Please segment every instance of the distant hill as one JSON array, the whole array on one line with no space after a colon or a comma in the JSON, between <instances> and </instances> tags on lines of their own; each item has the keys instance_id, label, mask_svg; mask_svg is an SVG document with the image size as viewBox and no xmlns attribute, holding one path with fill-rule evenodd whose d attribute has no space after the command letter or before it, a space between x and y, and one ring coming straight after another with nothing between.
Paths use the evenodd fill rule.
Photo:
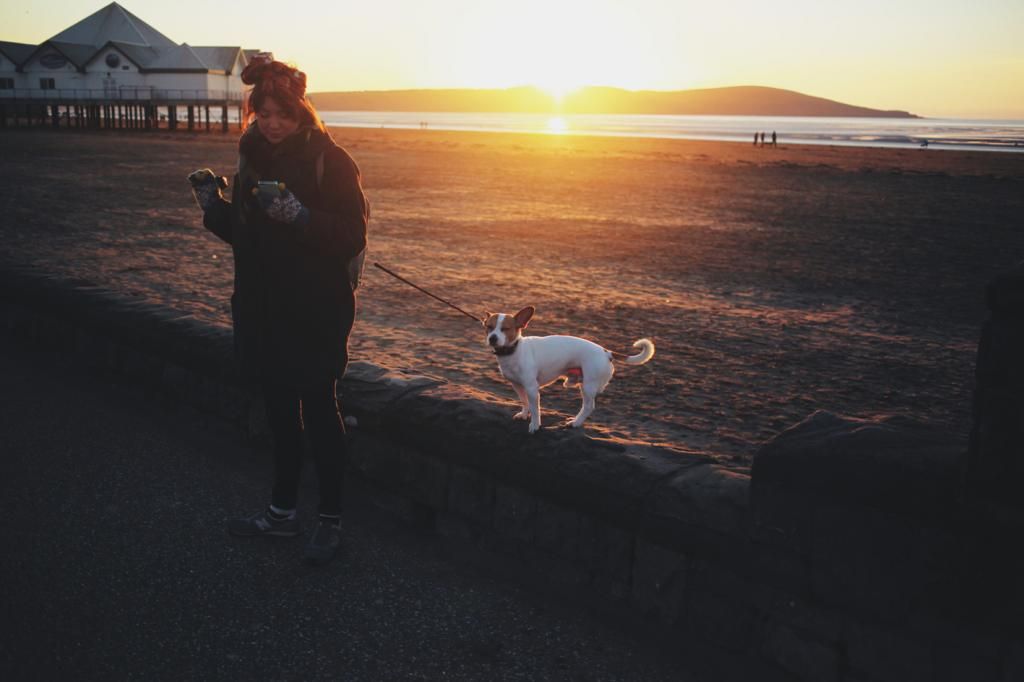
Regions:
<instances>
[{"instance_id":1,"label":"distant hill","mask_svg":"<svg viewBox=\"0 0 1024 682\"><path fill-rule=\"evenodd\" d=\"M341 111L414 111L615 114L651 114L869 117L919 118L907 111L886 111L851 105L783 89L755 86L733 87L672 91L633 91L607 87L587 87L566 96L559 105L551 95L537 88L523 87L504 89L431 89L311 93L310 98L318 109Z\"/></svg>"}]
</instances>

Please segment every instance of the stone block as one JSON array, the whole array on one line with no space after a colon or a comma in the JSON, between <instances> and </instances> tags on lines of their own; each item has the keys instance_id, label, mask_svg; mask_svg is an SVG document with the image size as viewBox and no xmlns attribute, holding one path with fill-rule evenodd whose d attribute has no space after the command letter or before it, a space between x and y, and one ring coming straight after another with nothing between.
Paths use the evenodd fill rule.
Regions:
<instances>
[{"instance_id":1,"label":"stone block","mask_svg":"<svg viewBox=\"0 0 1024 682\"><path fill-rule=\"evenodd\" d=\"M385 439L366 437L360 441L360 453L349 463L367 478L382 487L438 510L448 508L448 492L449 468L447 464Z\"/></svg>"},{"instance_id":2,"label":"stone block","mask_svg":"<svg viewBox=\"0 0 1024 682\"><path fill-rule=\"evenodd\" d=\"M6 320L6 326L15 338L23 340L31 340L32 332L33 318L29 309L22 305L14 305L9 307Z\"/></svg>"},{"instance_id":3,"label":"stone block","mask_svg":"<svg viewBox=\"0 0 1024 682\"><path fill-rule=\"evenodd\" d=\"M954 644L945 644L933 647L933 657L935 668L935 682L956 682L967 680L974 682L1000 682L1000 661L998 656L993 653L981 651L973 647ZM1016 678L1024 681L1024 676Z\"/></svg>"},{"instance_id":4,"label":"stone block","mask_svg":"<svg viewBox=\"0 0 1024 682\"><path fill-rule=\"evenodd\" d=\"M561 505L626 526L635 525L642 513L645 497L661 481L693 460L706 459L656 448L625 446L620 442L592 437L577 430L545 430L530 436L522 424L509 419L509 406L451 385L440 385L413 392L388 405L381 422L399 437L412 437L433 447L431 454L457 465L470 468L541 498L557 499Z\"/></svg>"},{"instance_id":5,"label":"stone block","mask_svg":"<svg viewBox=\"0 0 1024 682\"><path fill-rule=\"evenodd\" d=\"M120 344L116 349L115 353L117 372L122 375L147 386L154 387L159 386L163 368L163 360L149 353L140 351Z\"/></svg>"},{"instance_id":6,"label":"stone block","mask_svg":"<svg viewBox=\"0 0 1024 682\"><path fill-rule=\"evenodd\" d=\"M670 478L655 486L647 496L644 508L645 514L652 519L652 523L671 536L681 525L711 530L718 534L737 537L744 535L746 530L749 492L749 477L717 465L707 464L698 464L683 468Z\"/></svg>"},{"instance_id":7,"label":"stone block","mask_svg":"<svg viewBox=\"0 0 1024 682\"><path fill-rule=\"evenodd\" d=\"M1024 642L1018 641L1011 646L1004 659L1002 667L1003 671L1001 682L1019 682L1024 679Z\"/></svg>"},{"instance_id":8,"label":"stone block","mask_svg":"<svg viewBox=\"0 0 1024 682\"><path fill-rule=\"evenodd\" d=\"M953 436L937 431L932 427L901 417L857 419L819 411L766 444L755 454L752 470L752 499L758 502L757 486L770 483L795 495L856 507L873 508L926 519L951 519L956 511L964 446Z\"/></svg>"},{"instance_id":9,"label":"stone block","mask_svg":"<svg viewBox=\"0 0 1024 682\"><path fill-rule=\"evenodd\" d=\"M233 423L240 423L246 413L248 404L255 399L250 392L239 387L224 383L219 386L217 413Z\"/></svg>"},{"instance_id":10,"label":"stone block","mask_svg":"<svg viewBox=\"0 0 1024 682\"><path fill-rule=\"evenodd\" d=\"M76 330L73 322L58 315L53 315L37 311L32 322L32 338L37 348L48 350L64 352L73 350L75 343L74 335Z\"/></svg>"},{"instance_id":11,"label":"stone block","mask_svg":"<svg viewBox=\"0 0 1024 682\"><path fill-rule=\"evenodd\" d=\"M536 498L522 490L504 485L498 484L495 491L493 526L500 534L524 543L531 544L535 541L535 526L537 503Z\"/></svg>"},{"instance_id":12,"label":"stone block","mask_svg":"<svg viewBox=\"0 0 1024 682\"><path fill-rule=\"evenodd\" d=\"M536 522L535 526L537 546L543 550L569 561L579 561L581 554L580 550L579 513L574 510L568 509L542 499L538 498L536 509Z\"/></svg>"},{"instance_id":13,"label":"stone block","mask_svg":"<svg viewBox=\"0 0 1024 682\"><path fill-rule=\"evenodd\" d=\"M270 435L270 429L266 414L265 404L261 396L250 401L246 412L245 423L245 434L248 439L257 439Z\"/></svg>"},{"instance_id":14,"label":"stone block","mask_svg":"<svg viewBox=\"0 0 1024 682\"><path fill-rule=\"evenodd\" d=\"M882 682L931 682L934 673L931 653L927 644L911 639L892 627L851 619L844 626L843 636L849 667L861 671Z\"/></svg>"},{"instance_id":15,"label":"stone block","mask_svg":"<svg viewBox=\"0 0 1024 682\"><path fill-rule=\"evenodd\" d=\"M452 465L449 487L448 509L481 524L491 524L494 517L495 487L493 480L484 474L463 467Z\"/></svg>"},{"instance_id":16,"label":"stone block","mask_svg":"<svg viewBox=\"0 0 1024 682\"><path fill-rule=\"evenodd\" d=\"M967 479L968 497L972 506L995 518L1012 519L1019 527L1024 525L1024 503L1019 492L1024 472L1024 364L1024 261L1009 271L1000 274L989 283L986 293L990 314L983 327L977 355L972 427L967 462Z\"/></svg>"},{"instance_id":17,"label":"stone block","mask_svg":"<svg viewBox=\"0 0 1024 682\"><path fill-rule=\"evenodd\" d=\"M750 541L743 546L739 560L745 574L773 588L790 594L805 595L810 594L810 562L808 557L787 547Z\"/></svg>"},{"instance_id":18,"label":"stone block","mask_svg":"<svg viewBox=\"0 0 1024 682\"><path fill-rule=\"evenodd\" d=\"M462 543L472 545L477 543L482 531L482 527L474 523L464 516L446 511L440 511L436 513L434 521L435 531L442 537Z\"/></svg>"},{"instance_id":19,"label":"stone block","mask_svg":"<svg viewBox=\"0 0 1024 682\"><path fill-rule=\"evenodd\" d=\"M220 397L220 383L218 379L192 370L188 373L191 375L190 390L187 396L189 404L207 414L218 415L221 402Z\"/></svg>"},{"instance_id":20,"label":"stone block","mask_svg":"<svg viewBox=\"0 0 1024 682\"><path fill-rule=\"evenodd\" d=\"M770 619L785 625L798 632L811 633L818 642L829 644L841 641L843 629L843 616L842 612L817 605L796 595L774 592L763 606Z\"/></svg>"},{"instance_id":21,"label":"stone block","mask_svg":"<svg viewBox=\"0 0 1024 682\"><path fill-rule=\"evenodd\" d=\"M363 432L349 432L347 435L348 449L348 456L347 467L348 471L361 477L365 477L365 470L367 466L367 460L372 457L375 450L380 446L380 442L374 437Z\"/></svg>"},{"instance_id":22,"label":"stone block","mask_svg":"<svg viewBox=\"0 0 1024 682\"><path fill-rule=\"evenodd\" d=\"M788 548L803 556L809 556L813 532L814 514L816 502L811 496L795 493L792 489L766 481L759 481L751 485L751 537L758 542Z\"/></svg>"},{"instance_id":23,"label":"stone block","mask_svg":"<svg viewBox=\"0 0 1024 682\"><path fill-rule=\"evenodd\" d=\"M368 488L369 497L376 506L401 521L416 528L427 529L435 526L435 510L424 504L415 501L396 493L371 484Z\"/></svg>"},{"instance_id":24,"label":"stone block","mask_svg":"<svg viewBox=\"0 0 1024 682\"><path fill-rule=\"evenodd\" d=\"M74 351L78 362L93 369L108 369L113 367L112 348L110 340L82 327L78 327L75 333L75 346Z\"/></svg>"},{"instance_id":25,"label":"stone block","mask_svg":"<svg viewBox=\"0 0 1024 682\"><path fill-rule=\"evenodd\" d=\"M0 298L0 330L7 332L12 332L15 326L14 323L16 312L16 305L10 301Z\"/></svg>"},{"instance_id":26,"label":"stone block","mask_svg":"<svg viewBox=\"0 0 1024 682\"><path fill-rule=\"evenodd\" d=\"M637 539L632 574L632 605L643 613L654 617L665 625L672 625L678 622L684 610L687 566L687 558L681 553L642 539Z\"/></svg>"},{"instance_id":27,"label":"stone block","mask_svg":"<svg viewBox=\"0 0 1024 682\"><path fill-rule=\"evenodd\" d=\"M533 546L529 547L520 546L520 558L525 564L524 569L532 573L535 578L543 582L547 587L554 586L576 589L583 588L589 584L589 575L583 568L574 563L540 550Z\"/></svg>"},{"instance_id":28,"label":"stone block","mask_svg":"<svg viewBox=\"0 0 1024 682\"><path fill-rule=\"evenodd\" d=\"M631 598L632 586L627 583L619 581L604 575L590 576L590 588L596 593L602 595L612 602L617 603L625 603Z\"/></svg>"},{"instance_id":29,"label":"stone block","mask_svg":"<svg viewBox=\"0 0 1024 682\"><path fill-rule=\"evenodd\" d=\"M803 680L810 682L838 682L840 678L840 659L838 647L821 641L805 633L776 622L769 622L765 627L760 649L761 654Z\"/></svg>"},{"instance_id":30,"label":"stone block","mask_svg":"<svg viewBox=\"0 0 1024 682\"><path fill-rule=\"evenodd\" d=\"M184 401L190 389L189 385L192 379L189 371L179 365L172 363L168 363L164 366L161 378L161 387L165 397L175 401Z\"/></svg>"},{"instance_id":31,"label":"stone block","mask_svg":"<svg viewBox=\"0 0 1024 682\"><path fill-rule=\"evenodd\" d=\"M437 510L446 509L448 497L449 465L442 461L408 449L401 449L398 489L414 500Z\"/></svg>"},{"instance_id":32,"label":"stone block","mask_svg":"<svg viewBox=\"0 0 1024 682\"><path fill-rule=\"evenodd\" d=\"M811 561L811 587L814 598L827 606L849 609L857 613L891 619L906 619L911 613L930 610L943 603L958 588L958 540L942 530L925 526L918 521L870 510L828 507L816 510Z\"/></svg>"},{"instance_id":33,"label":"stone block","mask_svg":"<svg viewBox=\"0 0 1024 682\"><path fill-rule=\"evenodd\" d=\"M753 650L759 617L754 609L738 604L727 597L698 587L692 583L686 588L685 609L682 620L688 633L692 636L706 641L731 652L749 652Z\"/></svg>"},{"instance_id":34,"label":"stone block","mask_svg":"<svg viewBox=\"0 0 1024 682\"><path fill-rule=\"evenodd\" d=\"M359 441L362 454L349 463L368 479L382 486L393 488L398 479L396 473L401 465L400 456L401 447L394 444L384 439L371 438L362 433Z\"/></svg>"},{"instance_id":35,"label":"stone block","mask_svg":"<svg viewBox=\"0 0 1024 682\"><path fill-rule=\"evenodd\" d=\"M578 539L577 543L580 563L590 567L595 584L610 586L630 585L634 550L634 536L623 529L613 526L602 520L585 514L580 514L578 518Z\"/></svg>"}]
</instances>

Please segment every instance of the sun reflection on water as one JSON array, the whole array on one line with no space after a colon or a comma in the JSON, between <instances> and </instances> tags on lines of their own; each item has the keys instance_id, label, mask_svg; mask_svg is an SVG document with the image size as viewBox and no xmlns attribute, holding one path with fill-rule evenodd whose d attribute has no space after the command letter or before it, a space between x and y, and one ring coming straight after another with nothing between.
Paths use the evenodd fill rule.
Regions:
<instances>
[{"instance_id":1,"label":"sun reflection on water","mask_svg":"<svg viewBox=\"0 0 1024 682\"><path fill-rule=\"evenodd\" d=\"M548 119L547 124L547 132L553 134L562 134L568 132L568 125L565 119L559 115Z\"/></svg>"}]
</instances>

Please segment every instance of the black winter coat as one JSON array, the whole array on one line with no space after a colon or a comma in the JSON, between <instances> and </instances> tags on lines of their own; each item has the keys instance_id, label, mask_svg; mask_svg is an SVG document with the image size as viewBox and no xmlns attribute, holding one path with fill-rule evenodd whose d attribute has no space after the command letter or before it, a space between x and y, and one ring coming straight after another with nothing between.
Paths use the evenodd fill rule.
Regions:
<instances>
[{"instance_id":1,"label":"black winter coat","mask_svg":"<svg viewBox=\"0 0 1024 682\"><path fill-rule=\"evenodd\" d=\"M204 215L204 225L233 247L235 266L234 292L231 298L235 354L245 376L298 386L341 377L347 364L347 341L355 318L355 300L347 272L347 263L365 247L369 205L363 193L359 169L353 159L325 132L315 128L301 129L276 145L271 145L254 124L242 135L239 145L239 168L232 185L231 201L222 201ZM268 219L251 193L259 180L275 180L283 183L310 211L310 221L304 225L285 224ZM317 182L317 158L322 156L322 178Z\"/></svg>"}]
</instances>

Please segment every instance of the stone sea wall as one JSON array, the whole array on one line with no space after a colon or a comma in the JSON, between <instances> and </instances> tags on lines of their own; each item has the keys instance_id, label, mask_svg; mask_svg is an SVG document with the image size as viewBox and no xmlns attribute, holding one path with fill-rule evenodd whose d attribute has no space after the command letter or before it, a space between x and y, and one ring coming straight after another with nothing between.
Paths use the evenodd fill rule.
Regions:
<instances>
[{"instance_id":1,"label":"stone sea wall","mask_svg":"<svg viewBox=\"0 0 1024 682\"><path fill-rule=\"evenodd\" d=\"M430 377L409 376L365 363L354 363L340 386L346 414L353 417L351 472L384 505L410 522L458 542L530 567L547 580L658 624L670 642L716 655L720 679L773 679L816 681L1024 681L1024 562L1017 556L1024 526L1015 514L993 513L984 485L984 464L994 460L1009 475L1021 465L1020 421L1003 414L977 438L971 468L956 440L905 419L854 420L819 411L778 436L757 454L750 476L723 468L707 457L592 437L576 431L545 431L533 436L509 417L509 408ZM230 330L211 327L179 313L80 282L49 276L22 266L0 266L0 330L108 375L149 388L160 400L189 405L253 435L265 430L260 399L246 389L232 367ZM979 385L979 400L1021 399L1006 383L998 361L986 356L998 385L987 391ZM1006 508L1006 490L1020 483L999 478L1000 510Z\"/></svg>"}]
</instances>

